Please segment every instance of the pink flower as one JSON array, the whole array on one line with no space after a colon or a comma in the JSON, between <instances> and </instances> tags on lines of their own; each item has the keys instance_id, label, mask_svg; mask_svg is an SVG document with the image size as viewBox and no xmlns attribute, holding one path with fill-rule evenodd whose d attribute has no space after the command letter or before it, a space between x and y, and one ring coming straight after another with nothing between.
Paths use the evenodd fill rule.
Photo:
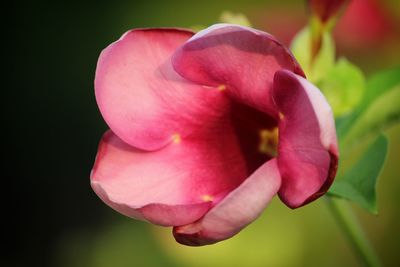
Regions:
<instances>
[{"instance_id":1,"label":"pink flower","mask_svg":"<svg viewBox=\"0 0 400 267\"><path fill-rule=\"evenodd\" d=\"M138 29L129 31L102 52L97 65L95 84L96 99L102 115L111 129L102 138L91 176L91 185L100 198L111 207L129 217L165 226L174 226L173 234L178 242L189 245L211 244L233 236L258 217L276 193L291 208L300 207L324 194L334 179L338 162L336 134L331 109L320 91L306 80L303 72L291 53L271 35L254 29L228 24L218 24L196 34L183 29Z\"/></svg>"}]
</instances>

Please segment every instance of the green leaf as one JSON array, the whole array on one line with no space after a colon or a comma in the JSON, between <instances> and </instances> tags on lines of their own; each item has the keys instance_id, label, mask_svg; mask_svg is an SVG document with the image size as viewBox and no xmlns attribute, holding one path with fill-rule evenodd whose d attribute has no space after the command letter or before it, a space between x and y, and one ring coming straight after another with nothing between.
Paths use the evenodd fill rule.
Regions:
<instances>
[{"instance_id":1,"label":"green leaf","mask_svg":"<svg viewBox=\"0 0 400 267\"><path fill-rule=\"evenodd\" d=\"M365 94L362 100L354 112L338 121L337 129L342 148L349 148L360 141L364 138L369 136L378 134L382 130L395 123L400 120L400 65L399 67L380 73L372 77L367 83Z\"/></svg>"},{"instance_id":2,"label":"green leaf","mask_svg":"<svg viewBox=\"0 0 400 267\"><path fill-rule=\"evenodd\" d=\"M333 66L335 61L335 48L333 40L329 32L324 32L322 40L321 47L319 52L316 56L313 62L311 62L311 40L310 31L309 27L306 27L298 33L295 37L291 45L291 50L294 55L302 67L308 78L312 83L316 84L324 78Z\"/></svg>"},{"instance_id":3,"label":"green leaf","mask_svg":"<svg viewBox=\"0 0 400 267\"><path fill-rule=\"evenodd\" d=\"M342 116L353 110L361 100L365 89L365 79L361 70L346 59L342 58L335 64L335 48L333 40L329 31L323 31L321 47L313 62L311 62L311 46L310 25L299 32L292 43L291 50L302 67L310 81L318 86L327 98L334 111L335 116Z\"/></svg>"},{"instance_id":4,"label":"green leaf","mask_svg":"<svg viewBox=\"0 0 400 267\"><path fill-rule=\"evenodd\" d=\"M371 104L358 119L348 133L345 140L356 140L371 134L375 134L379 132L389 126L399 121L400 117L400 84L391 90L387 92L373 102Z\"/></svg>"},{"instance_id":5,"label":"green leaf","mask_svg":"<svg viewBox=\"0 0 400 267\"><path fill-rule=\"evenodd\" d=\"M344 58L340 58L338 62L331 68L326 76L321 78L321 81L317 84L326 97L333 109L335 117L343 115L353 110L361 100L365 89L365 79L361 70Z\"/></svg>"},{"instance_id":6,"label":"green leaf","mask_svg":"<svg viewBox=\"0 0 400 267\"><path fill-rule=\"evenodd\" d=\"M329 192L332 195L350 200L355 202L370 212L375 214L377 213L376 194L376 188L377 180L385 161L388 145L387 138L381 134L369 147L358 162L340 179L333 184Z\"/></svg>"}]
</instances>

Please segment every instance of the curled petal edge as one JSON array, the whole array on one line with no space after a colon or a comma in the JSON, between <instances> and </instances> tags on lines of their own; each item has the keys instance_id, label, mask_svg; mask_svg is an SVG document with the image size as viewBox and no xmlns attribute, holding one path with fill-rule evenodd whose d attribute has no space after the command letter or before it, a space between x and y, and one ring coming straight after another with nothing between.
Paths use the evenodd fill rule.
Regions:
<instances>
[{"instance_id":1,"label":"curled petal edge","mask_svg":"<svg viewBox=\"0 0 400 267\"><path fill-rule=\"evenodd\" d=\"M173 234L177 242L185 245L194 246L199 246L211 244L227 239L235 235L246 226L260 216L262 212L270 202L279 189L281 180L276 160L272 159L264 164L237 188L229 194L199 220L194 223L173 228Z\"/></svg>"}]
</instances>

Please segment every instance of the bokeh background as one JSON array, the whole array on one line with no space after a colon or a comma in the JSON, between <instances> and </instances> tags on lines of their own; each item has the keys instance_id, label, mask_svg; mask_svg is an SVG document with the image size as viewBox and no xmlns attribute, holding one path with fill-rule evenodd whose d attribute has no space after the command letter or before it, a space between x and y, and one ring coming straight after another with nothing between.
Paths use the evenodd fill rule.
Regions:
<instances>
[{"instance_id":1,"label":"bokeh background","mask_svg":"<svg viewBox=\"0 0 400 267\"><path fill-rule=\"evenodd\" d=\"M2 151L5 156L3 178L7 182L3 189L3 222L7 223L3 240L6 248L2 266L109 267L170 267L247 266L251 267L266 266L359 266L356 259L322 199L298 210L290 210L276 198L263 216L232 239L212 246L197 248L185 247L175 243L168 228L157 227L124 217L104 205L90 189L89 175L96 153L98 141L107 127L102 119L95 102L93 84L96 62L100 51L127 30L136 27L209 25L217 22L221 12L228 10L245 14L255 27L271 32L288 45L294 33L306 24L307 15L303 0L253 1L191 0L157 1L42 1L13 1L11 9L2 11L11 15L5 26L3 58L11 59L4 77L2 102L3 128ZM335 31L338 53L347 57L362 68L367 75L400 63L400 6L398 0L354 0ZM399 221L400 185L400 126L385 131L390 141L390 152L378 188L379 216L370 215L358 207L354 207L373 244L386 266L398 266L400 241Z\"/></svg>"}]
</instances>

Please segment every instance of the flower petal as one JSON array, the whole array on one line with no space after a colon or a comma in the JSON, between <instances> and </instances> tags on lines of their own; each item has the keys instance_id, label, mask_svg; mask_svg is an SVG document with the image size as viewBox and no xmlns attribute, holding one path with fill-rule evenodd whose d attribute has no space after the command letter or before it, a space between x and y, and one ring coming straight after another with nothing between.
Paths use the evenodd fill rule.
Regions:
<instances>
[{"instance_id":1,"label":"flower petal","mask_svg":"<svg viewBox=\"0 0 400 267\"><path fill-rule=\"evenodd\" d=\"M142 29L127 32L117 41L106 48L100 55L96 71L95 85L96 99L103 117L114 133L127 143L138 148L146 150L156 150L173 141L173 136L177 133L183 137L189 134L196 128L210 120L216 119L226 105L226 100L218 90L205 90L203 86L195 85L183 79L173 70L170 59L173 52L181 45L192 36L192 32L175 29Z\"/></svg>"},{"instance_id":2,"label":"flower petal","mask_svg":"<svg viewBox=\"0 0 400 267\"><path fill-rule=\"evenodd\" d=\"M246 180L237 188L228 195L218 204L213 208L201 219L195 223L174 228L173 233L175 238L179 243L187 245L196 246L211 244L231 237L236 234L247 225L259 217L262 212L279 189L281 181L279 171L277 166L276 159L272 159L263 165L258 169Z\"/></svg>"},{"instance_id":3,"label":"flower petal","mask_svg":"<svg viewBox=\"0 0 400 267\"><path fill-rule=\"evenodd\" d=\"M278 163L282 178L282 186L279 192L280 197L289 207L294 208L304 205L324 194L332 183L336 173L338 162L338 151L335 126L331 108L322 94L316 87L303 78L287 70L276 72L274 79L273 97L280 113L279 130Z\"/></svg>"},{"instance_id":4,"label":"flower petal","mask_svg":"<svg viewBox=\"0 0 400 267\"><path fill-rule=\"evenodd\" d=\"M285 68L304 76L303 71L289 50L285 47L270 34L242 26L227 24L216 24L196 34L174 53L172 61L175 70L183 77L193 82L226 90L227 93L239 102L265 112L274 114L275 110L272 103L270 93L272 86L273 76L276 71Z\"/></svg>"},{"instance_id":5,"label":"flower petal","mask_svg":"<svg viewBox=\"0 0 400 267\"><path fill-rule=\"evenodd\" d=\"M247 176L247 167L236 138L228 126L222 125L222 132L215 131L213 135L205 136L201 139L184 138L157 151L149 152L136 149L125 143L111 131L105 134L100 144L96 161L91 174L91 183L94 190L104 202L121 213L139 219L162 225L181 225L191 223L203 216L207 210L240 184Z\"/></svg>"}]
</instances>

